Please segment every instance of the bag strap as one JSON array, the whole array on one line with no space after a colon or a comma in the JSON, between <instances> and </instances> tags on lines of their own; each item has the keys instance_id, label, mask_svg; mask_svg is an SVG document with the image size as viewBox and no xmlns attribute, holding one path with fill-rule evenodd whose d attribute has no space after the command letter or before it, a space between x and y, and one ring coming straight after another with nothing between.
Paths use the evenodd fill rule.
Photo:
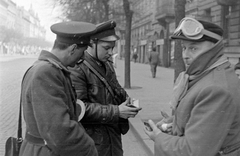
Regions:
<instances>
[{"instance_id":1,"label":"bag strap","mask_svg":"<svg viewBox=\"0 0 240 156\"><path fill-rule=\"evenodd\" d=\"M224 148L221 149L218 153L221 155L223 155L231 153L239 149L240 149L240 142L237 142L237 143L230 146L228 146Z\"/></svg>"},{"instance_id":2,"label":"bag strap","mask_svg":"<svg viewBox=\"0 0 240 156\"><path fill-rule=\"evenodd\" d=\"M96 70L85 60L83 62L89 69L93 71L93 72L105 85L109 91L115 101L114 94L114 93L112 89L106 80L102 75L101 77L101 74Z\"/></svg>"},{"instance_id":3,"label":"bag strap","mask_svg":"<svg viewBox=\"0 0 240 156\"><path fill-rule=\"evenodd\" d=\"M17 138L20 142L22 139L22 101L21 103L22 99L22 87L23 81L27 73L33 66L33 65L29 67L25 73L22 80L21 86L20 101L19 112L18 127L18 131Z\"/></svg>"}]
</instances>

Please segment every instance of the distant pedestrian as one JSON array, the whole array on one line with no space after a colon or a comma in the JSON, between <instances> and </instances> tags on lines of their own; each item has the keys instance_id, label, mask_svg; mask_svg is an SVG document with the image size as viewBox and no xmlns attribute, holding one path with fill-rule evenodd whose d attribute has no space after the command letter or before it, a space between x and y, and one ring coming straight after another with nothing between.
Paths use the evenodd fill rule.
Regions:
<instances>
[{"instance_id":1,"label":"distant pedestrian","mask_svg":"<svg viewBox=\"0 0 240 156\"><path fill-rule=\"evenodd\" d=\"M149 61L151 69L152 77L155 78L156 76L157 68L159 61L159 55L156 51L156 47L153 47L151 52L150 53L149 57Z\"/></svg>"},{"instance_id":2,"label":"distant pedestrian","mask_svg":"<svg viewBox=\"0 0 240 156\"><path fill-rule=\"evenodd\" d=\"M145 129L146 134L155 142L154 151L156 156L240 156L240 81L236 75L232 66L228 59L224 56L223 29L214 23L193 19L195 18L185 17L173 33L172 39L177 39L181 41L183 59L186 67L186 71L182 72L178 77L174 86L171 104L174 113L171 121L169 117L170 123L161 122L156 125L151 119L149 121L152 131Z\"/></svg>"},{"instance_id":3,"label":"distant pedestrian","mask_svg":"<svg viewBox=\"0 0 240 156\"><path fill-rule=\"evenodd\" d=\"M134 63L136 63L138 56L137 48L135 48L133 52L132 58L134 61Z\"/></svg>"},{"instance_id":4,"label":"distant pedestrian","mask_svg":"<svg viewBox=\"0 0 240 156\"><path fill-rule=\"evenodd\" d=\"M98 156L93 140L86 132L79 120L82 109L77 103L77 99L75 91L71 83L70 72L67 67L72 66L72 68L82 56L90 41L90 35L95 31L96 26L92 24L83 22L75 22L64 22L55 24L51 26L51 30L57 36L51 51L42 51L38 59L27 72L23 80L22 87L21 103L22 103L24 117L26 124L26 134L20 150L20 156Z\"/></svg>"}]
</instances>

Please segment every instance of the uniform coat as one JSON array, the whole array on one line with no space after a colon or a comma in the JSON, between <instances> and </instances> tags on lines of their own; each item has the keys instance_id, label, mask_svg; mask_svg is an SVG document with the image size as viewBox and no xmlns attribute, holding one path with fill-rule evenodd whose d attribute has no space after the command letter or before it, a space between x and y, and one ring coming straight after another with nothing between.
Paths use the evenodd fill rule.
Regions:
<instances>
[{"instance_id":1,"label":"uniform coat","mask_svg":"<svg viewBox=\"0 0 240 156\"><path fill-rule=\"evenodd\" d=\"M20 152L20 156L96 156L97 152L93 141L86 133L81 124L77 121L79 113L79 108L76 104L76 96L74 94L74 90L72 87L70 77L70 73L67 68L62 65L56 56L46 51L42 51L38 59L26 75L23 81L22 88L22 102L24 118L26 122L26 133L36 138L43 138L47 145L37 143L24 139Z\"/></svg>"},{"instance_id":2,"label":"uniform coat","mask_svg":"<svg viewBox=\"0 0 240 156\"><path fill-rule=\"evenodd\" d=\"M153 65L158 65L159 60L159 56L158 52L154 51L152 51L151 53L150 51L149 60L150 64Z\"/></svg>"},{"instance_id":3,"label":"uniform coat","mask_svg":"<svg viewBox=\"0 0 240 156\"><path fill-rule=\"evenodd\" d=\"M220 44L196 59L189 67L187 71L189 75L201 73L196 79L189 82L189 86L186 94L182 98L176 107L175 112L172 133L172 135L161 133L155 138L155 155L160 156L219 156L219 151L226 147L230 147L240 142L240 82L229 62L224 63L216 68L205 73L202 72L218 59L222 54L222 48ZM230 156L240 156L240 150L232 152Z\"/></svg>"},{"instance_id":4,"label":"uniform coat","mask_svg":"<svg viewBox=\"0 0 240 156\"><path fill-rule=\"evenodd\" d=\"M112 96L102 81L81 61L71 70L72 74L71 75L72 81L75 87L77 94L77 98L85 102L86 106L86 111L85 115L82 120L83 125L87 132L93 139L97 148L99 155L104 156L121 156L123 155L121 138L121 134L125 134L129 129L128 120L123 119L119 117L119 112L118 105L126 100L127 94L123 88L120 85L117 80L115 72L111 65L107 62L108 63L101 63L96 60L86 52L84 60L90 64L106 79L114 91L115 97Z\"/></svg>"}]
</instances>

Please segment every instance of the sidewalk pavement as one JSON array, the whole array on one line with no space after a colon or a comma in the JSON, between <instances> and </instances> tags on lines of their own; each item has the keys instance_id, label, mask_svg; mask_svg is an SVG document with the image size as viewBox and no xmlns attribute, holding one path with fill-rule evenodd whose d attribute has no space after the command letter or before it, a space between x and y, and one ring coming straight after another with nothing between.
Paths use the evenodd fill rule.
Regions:
<instances>
[{"instance_id":1,"label":"sidewalk pavement","mask_svg":"<svg viewBox=\"0 0 240 156\"><path fill-rule=\"evenodd\" d=\"M149 139L149 137L145 134L143 121L151 119L155 122L159 121L162 117L161 118L160 110L166 111L170 116L171 112L169 103L172 93L174 73L174 70L170 68L157 67L157 71L156 78L152 78L150 70L150 65L146 64L137 63L131 62L130 76L131 82L131 89L125 89L131 98L139 99L140 103L140 107L142 107L142 109L139 113L135 118L129 118L131 129L140 142L150 155L153 155L154 151L154 145L153 141ZM124 87L124 72L125 64L124 60L117 59L117 67L115 68L118 80L120 84Z\"/></svg>"}]
</instances>

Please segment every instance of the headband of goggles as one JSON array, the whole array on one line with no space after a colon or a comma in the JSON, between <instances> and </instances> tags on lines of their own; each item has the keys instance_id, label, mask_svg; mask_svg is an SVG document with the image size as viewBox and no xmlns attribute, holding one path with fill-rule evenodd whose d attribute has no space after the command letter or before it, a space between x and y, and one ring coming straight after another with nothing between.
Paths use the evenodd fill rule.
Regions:
<instances>
[{"instance_id":1,"label":"headband of goggles","mask_svg":"<svg viewBox=\"0 0 240 156\"><path fill-rule=\"evenodd\" d=\"M198 40L200 39L205 35L214 39L219 40L223 38L219 35L210 31L206 30L200 22L194 19L189 17L186 17L181 20L179 25L176 29L173 34L173 36L180 36L181 34L181 33L187 38L193 40Z\"/></svg>"}]
</instances>

